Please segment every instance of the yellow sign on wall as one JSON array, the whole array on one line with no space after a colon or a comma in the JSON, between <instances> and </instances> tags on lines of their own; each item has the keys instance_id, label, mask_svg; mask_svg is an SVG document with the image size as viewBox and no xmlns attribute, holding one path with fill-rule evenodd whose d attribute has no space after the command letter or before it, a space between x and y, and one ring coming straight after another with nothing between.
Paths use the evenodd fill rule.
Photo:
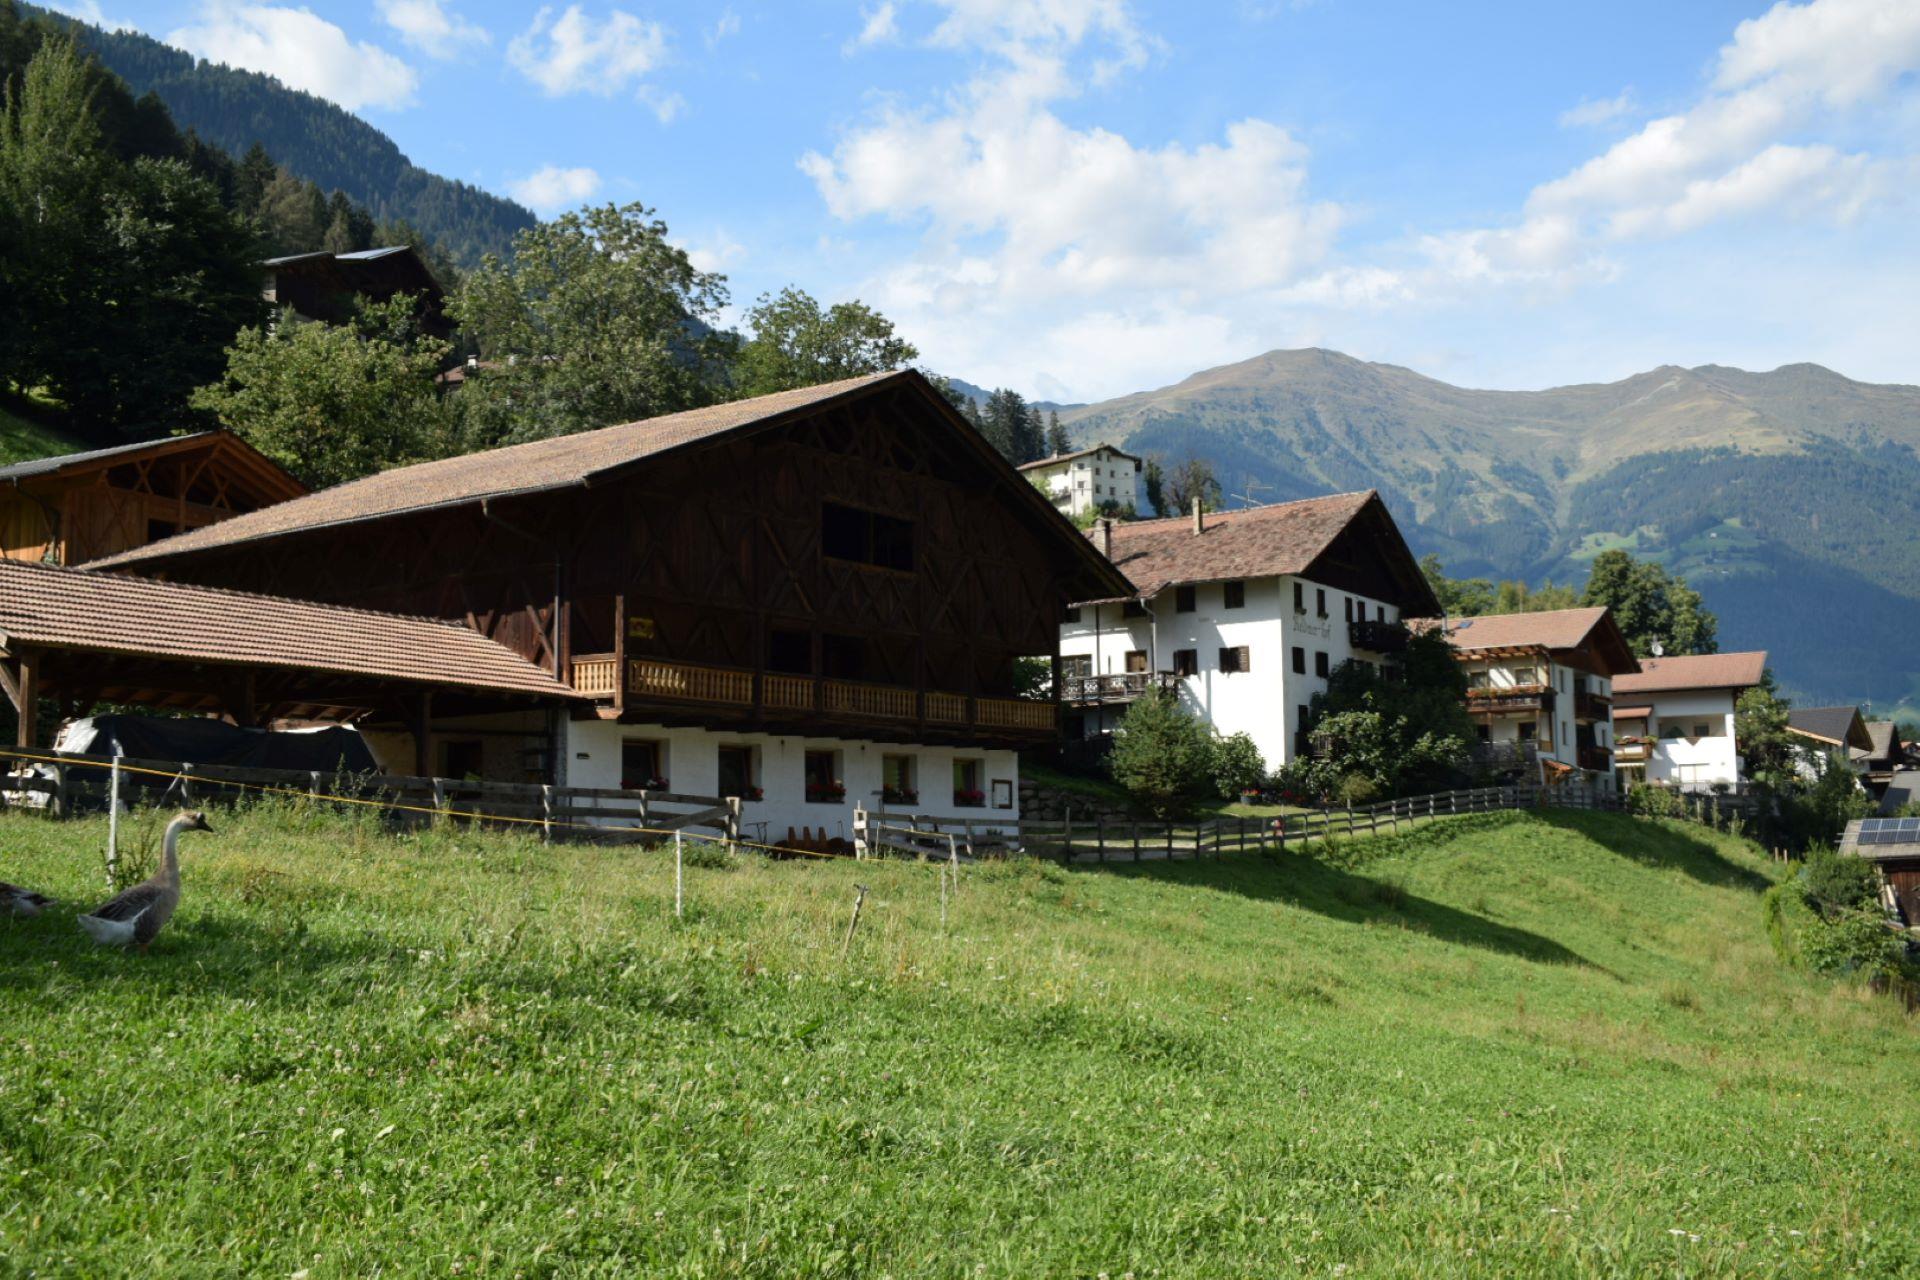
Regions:
<instances>
[{"instance_id":1,"label":"yellow sign on wall","mask_svg":"<svg viewBox=\"0 0 1920 1280\"><path fill-rule=\"evenodd\" d=\"M651 640L655 638L656 630L655 622L652 618L633 616L628 619L627 631L630 639Z\"/></svg>"}]
</instances>

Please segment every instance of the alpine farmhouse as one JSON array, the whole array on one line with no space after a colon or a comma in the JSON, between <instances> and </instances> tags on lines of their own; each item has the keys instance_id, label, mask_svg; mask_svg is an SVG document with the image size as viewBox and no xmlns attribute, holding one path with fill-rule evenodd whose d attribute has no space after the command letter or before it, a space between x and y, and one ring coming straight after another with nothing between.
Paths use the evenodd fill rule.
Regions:
<instances>
[{"instance_id":1,"label":"alpine farmhouse","mask_svg":"<svg viewBox=\"0 0 1920 1280\"><path fill-rule=\"evenodd\" d=\"M1610 790L1615 784L1612 745L1613 680L1642 670L1608 609L1591 607L1446 620L1442 624L1468 677L1467 708L1478 732L1481 761L1535 780L1554 782L1579 779Z\"/></svg>"},{"instance_id":2,"label":"alpine farmhouse","mask_svg":"<svg viewBox=\"0 0 1920 1280\"><path fill-rule=\"evenodd\" d=\"M1641 671L1616 677L1612 685L1617 702L1612 711L1617 766L1622 784L1657 783L1692 791L1737 788L1745 781L1736 734L1736 705L1743 692L1763 682L1767 658L1765 650L1729 653L1641 658Z\"/></svg>"},{"instance_id":3,"label":"alpine farmhouse","mask_svg":"<svg viewBox=\"0 0 1920 1280\"><path fill-rule=\"evenodd\" d=\"M1060 613L1070 600L1121 596L1127 580L915 372L872 376L387 471L103 559L90 569L454 622L496 643L577 697L569 704L479 715L437 716L423 692L407 717L363 720L382 760L446 776L743 796L748 825L842 830L853 805L887 803L938 816L1017 817L1019 748L1054 744L1060 731L1055 701L1019 695L1015 658L1055 657Z\"/></svg>"},{"instance_id":4,"label":"alpine farmhouse","mask_svg":"<svg viewBox=\"0 0 1920 1280\"><path fill-rule=\"evenodd\" d=\"M1154 686L1174 690L1187 709L1222 734L1249 733L1270 768L1282 766L1304 750L1312 696L1325 690L1330 672L1349 659L1388 665L1407 643L1402 618L1438 613L1439 605L1383 501L1371 490L1238 510L1123 523L1102 519L1089 534L1093 542L1128 578L1127 592L1079 599L1060 624L1062 694L1067 738L1102 740L1118 726L1129 707Z\"/></svg>"}]
</instances>

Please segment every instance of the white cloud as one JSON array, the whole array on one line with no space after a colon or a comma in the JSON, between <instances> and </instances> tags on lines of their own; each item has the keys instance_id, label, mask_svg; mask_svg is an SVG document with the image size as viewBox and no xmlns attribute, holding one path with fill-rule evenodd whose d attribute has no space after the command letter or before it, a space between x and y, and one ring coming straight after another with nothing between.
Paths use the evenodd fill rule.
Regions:
<instances>
[{"instance_id":1,"label":"white cloud","mask_svg":"<svg viewBox=\"0 0 1920 1280\"><path fill-rule=\"evenodd\" d=\"M1799 217L1821 212L1844 220L1901 186L1888 175L1911 168L1906 158L1886 162L1867 154L1843 155L1831 146L1791 144L1792 134L1841 119L1841 113L1883 96L1920 65L1920 5L1898 0L1815 0L1797 5L1782 1L1764 15L1740 24L1721 52L1710 88L1687 110L1655 119L1566 175L1534 188L1515 226L1447 233L1424 240L1433 268L1459 279L1512 280L1592 273L1609 246L1636 238L1681 234L1724 219L1778 208Z\"/></svg>"},{"instance_id":2,"label":"white cloud","mask_svg":"<svg viewBox=\"0 0 1920 1280\"><path fill-rule=\"evenodd\" d=\"M109 31L133 29L133 24L107 17L97 0L43 0L42 7Z\"/></svg>"},{"instance_id":3,"label":"white cloud","mask_svg":"<svg viewBox=\"0 0 1920 1280\"><path fill-rule=\"evenodd\" d=\"M1216 303L1281 290L1320 269L1343 217L1337 206L1308 198L1306 148L1277 123L1243 119L1209 142L1141 144L1109 129L1068 124L1054 105L1097 81L1143 64L1159 46L1119 0L940 0L943 13L926 42L984 57L982 69L931 108L886 107L842 135L830 152L809 152L799 162L835 216L847 222L878 218L919 229L919 245L908 256L878 269L857 291L898 321L935 363L1033 388L1118 389L1118 368L1166 370L1200 351L1216 357L1235 325Z\"/></svg>"},{"instance_id":4,"label":"white cloud","mask_svg":"<svg viewBox=\"0 0 1920 1280\"><path fill-rule=\"evenodd\" d=\"M451 11L444 0L378 0L378 10L382 21L395 30L406 44L432 57L446 58L455 57L464 47L489 44L492 37L485 29Z\"/></svg>"},{"instance_id":5,"label":"white cloud","mask_svg":"<svg viewBox=\"0 0 1920 1280\"><path fill-rule=\"evenodd\" d=\"M528 29L509 43L507 61L550 96L579 93L609 96L631 89L637 92L648 88L643 80L667 60L668 34L662 25L616 9L599 18L590 18L577 3L556 15L550 7L540 9Z\"/></svg>"},{"instance_id":6,"label":"white cloud","mask_svg":"<svg viewBox=\"0 0 1920 1280\"><path fill-rule=\"evenodd\" d=\"M882 0L877 6L862 12L863 22L861 31L843 46L843 53L849 55L862 49L896 41L899 35L896 6L893 0Z\"/></svg>"},{"instance_id":7,"label":"white cloud","mask_svg":"<svg viewBox=\"0 0 1920 1280\"><path fill-rule=\"evenodd\" d=\"M716 48L722 41L738 34L741 29L741 21L738 14L729 6L724 10L706 34L705 42L709 50Z\"/></svg>"},{"instance_id":8,"label":"white cloud","mask_svg":"<svg viewBox=\"0 0 1920 1280\"><path fill-rule=\"evenodd\" d=\"M1635 112L1637 107L1631 88L1612 98L1593 100L1586 100L1562 113L1558 121L1564 128L1595 127L1610 124Z\"/></svg>"},{"instance_id":9,"label":"white cloud","mask_svg":"<svg viewBox=\"0 0 1920 1280\"><path fill-rule=\"evenodd\" d=\"M601 177L594 169L587 167L565 168L548 164L524 178L509 183L508 188L513 197L538 212L550 213L580 204L594 195L602 185Z\"/></svg>"},{"instance_id":10,"label":"white cloud","mask_svg":"<svg viewBox=\"0 0 1920 1280\"><path fill-rule=\"evenodd\" d=\"M747 257L746 247L722 229L718 229L703 243L682 245L692 265L701 272L718 272L729 270Z\"/></svg>"},{"instance_id":11,"label":"white cloud","mask_svg":"<svg viewBox=\"0 0 1920 1280\"><path fill-rule=\"evenodd\" d=\"M165 41L207 60L270 74L289 86L324 97L349 110L371 107L399 108L411 104L419 77L409 64L374 44L351 41L340 28L305 9L215 1L202 7L198 20L169 34Z\"/></svg>"}]
</instances>

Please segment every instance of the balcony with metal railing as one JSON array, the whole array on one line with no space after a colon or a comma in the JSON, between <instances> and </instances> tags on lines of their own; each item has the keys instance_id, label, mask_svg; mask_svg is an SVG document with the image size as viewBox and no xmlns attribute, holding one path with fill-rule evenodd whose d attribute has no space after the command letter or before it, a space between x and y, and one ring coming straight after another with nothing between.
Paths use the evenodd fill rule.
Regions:
<instances>
[{"instance_id":1,"label":"balcony with metal railing","mask_svg":"<svg viewBox=\"0 0 1920 1280\"><path fill-rule=\"evenodd\" d=\"M1405 652L1411 634L1403 623L1380 620L1359 620L1348 623L1350 644L1354 649L1384 654Z\"/></svg>"},{"instance_id":2,"label":"balcony with metal railing","mask_svg":"<svg viewBox=\"0 0 1920 1280\"><path fill-rule=\"evenodd\" d=\"M1473 687L1468 690L1466 702L1469 713L1551 713L1556 705L1556 693L1551 685L1541 684Z\"/></svg>"},{"instance_id":3,"label":"balcony with metal railing","mask_svg":"<svg viewBox=\"0 0 1920 1280\"><path fill-rule=\"evenodd\" d=\"M1175 689L1180 678L1172 672L1130 672L1104 675L1073 675L1062 678L1061 702L1076 706L1093 706L1135 702L1153 688Z\"/></svg>"}]
</instances>

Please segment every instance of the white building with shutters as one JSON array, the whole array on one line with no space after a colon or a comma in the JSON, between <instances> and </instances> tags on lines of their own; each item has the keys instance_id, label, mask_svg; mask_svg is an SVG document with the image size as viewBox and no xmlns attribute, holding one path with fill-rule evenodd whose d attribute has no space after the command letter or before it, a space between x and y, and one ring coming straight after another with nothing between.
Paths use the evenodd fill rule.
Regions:
<instances>
[{"instance_id":1,"label":"white building with shutters","mask_svg":"<svg viewBox=\"0 0 1920 1280\"><path fill-rule=\"evenodd\" d=\"M1406 645L1405 619L1439 612L1432 592L1381 498L1370 491L1224 512L1139 522L1101 521L1089 535L1137 589L1132 597L1072 605L1061 626L1062 715L1068 738L1097 738L1114 731L1132 704L1157 684L1173 688L1187 708L1222 734L1247 732L1272 770L1302 751L1311 698L1325 690L1330 673L1349 659L1387 665Z\"/></svg>"},{"instance_id":2,"label":"white building with shutters","mask_svg":"<svg viewBox=\"0 0 1920 1280\"><path fill-rule=\"evenodd\" d=\"M1142 460L1107 444L1023 464L1020 471L1044 490L1059 510L1072 517L1092 512L1147 512L1143 485L1144 467Z\"/></svg>"}]
</instances>

